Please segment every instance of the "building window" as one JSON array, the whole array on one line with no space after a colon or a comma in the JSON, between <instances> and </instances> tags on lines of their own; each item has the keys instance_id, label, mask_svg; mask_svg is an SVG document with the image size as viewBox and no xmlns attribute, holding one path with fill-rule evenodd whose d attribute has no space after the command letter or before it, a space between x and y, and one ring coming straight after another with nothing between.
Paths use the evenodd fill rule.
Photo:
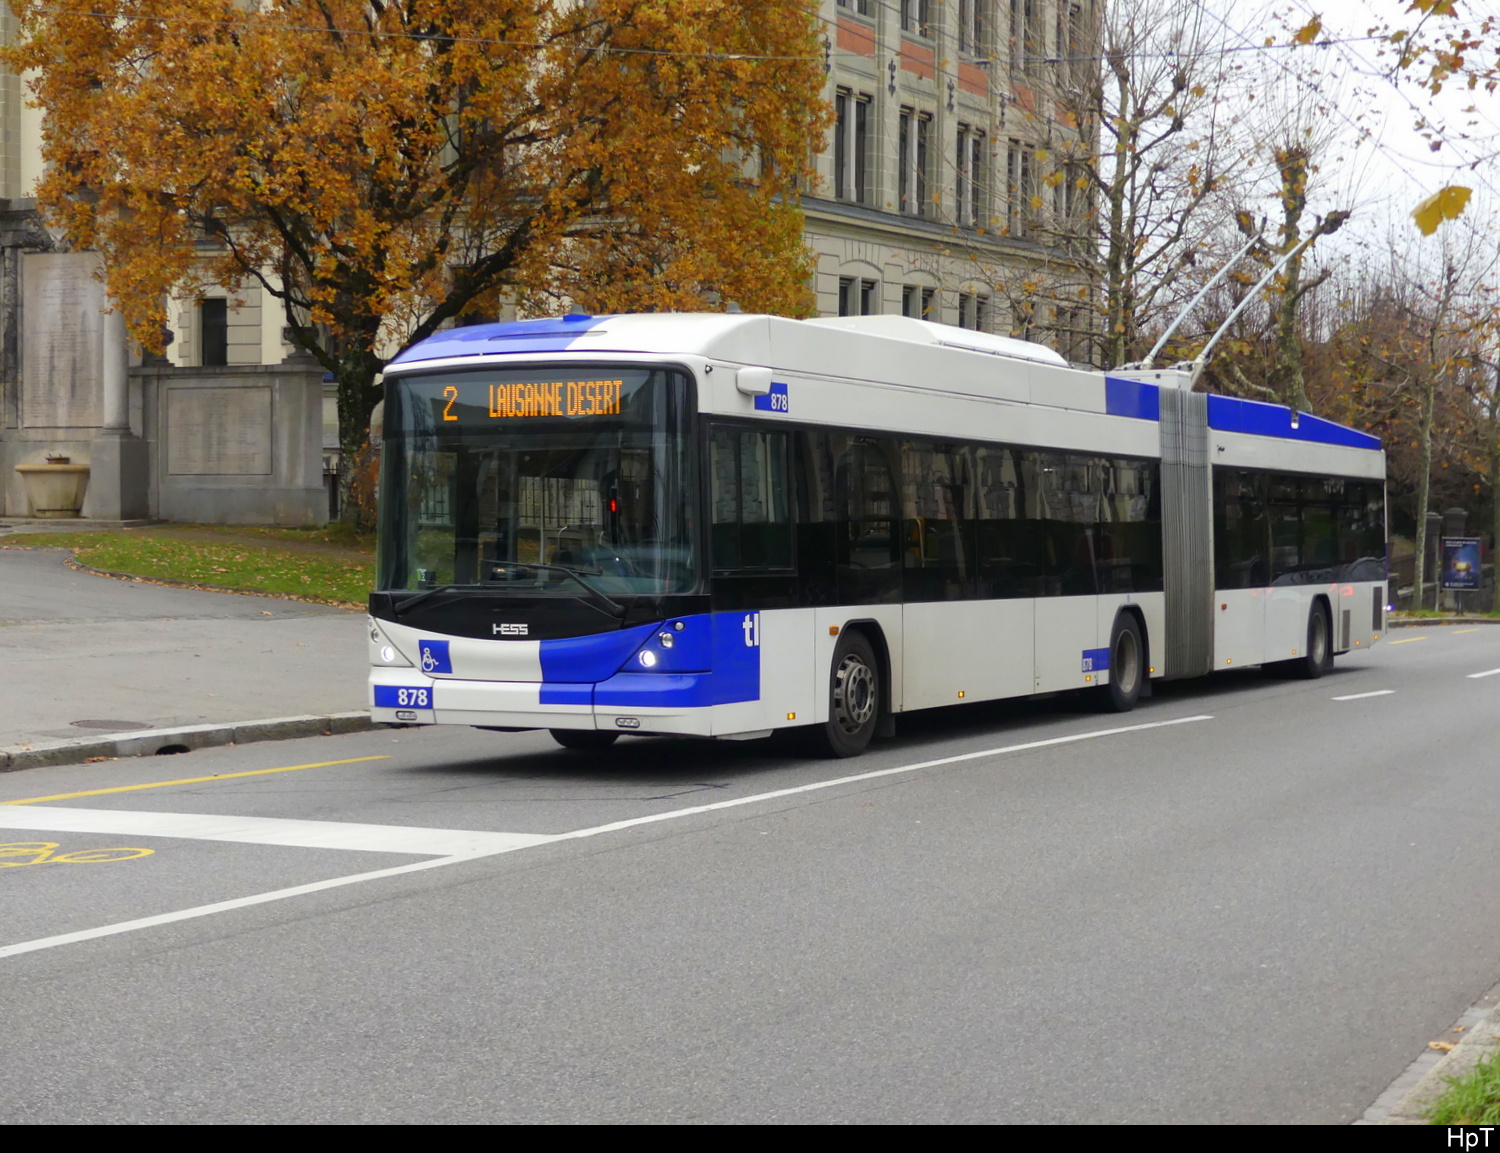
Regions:
<instances>
[{"instance_id":1,"label":"building window","mask_svg":"<svg viewBox=\"0 0 1500 1153\"><path fill-rule=\"evenodd\" d=\"M932 312L935 302L935 289L905 284L902 289L902 315L916 319L933 319Z\"/></svg>"},{"instance_id":2,"label":"building window","mask_svg":"<svg viewBox=\"0 0 1500 1153\"><path fill-rule=\"evenodd\" d=\"M1054 314L1054 347L1069 361L1075 363L1089 363L1091 335L1089 328L1089 314L1084 306L1057 307Z\"/></svg>"},{"instance_id":3,"label":"building window","mask_svg":"<svg viewBox=\"0 0 1500 1153\"><path fill-rule=\"evenodd\" d=\"M1067 91L1076 91L1081 87L1088 74L1086 56L1086 18L1083 4L1060 0L1057 11L1056 31L1057 43L1056 50L1060 59L1058 76L1060 85Z\"/></svg>"},{"instance_id":4,"label":"building window","mask_svg":"<svg viewBox=\"0 0 1500 1153\"><path fill-rule=\"evenodd\" d=\"M928 187L931 159L932 115L909 108L902 108L900 113L898 143L900 210L907 214L923 216L929 215L931 210Z\"/></svg>"},{"instance_id":5,"label":"building window","mask_svg":"<svg viewBox=\"0 0 1500 1153\"><path fill-rule=\"evenodd\" d=\"M1012 336L1018 339L1028 341L1032 339L1034 320L1034 304L1024 302L1015 305L1013 311Z\"/></svg>"},{"instance_id":6,"label":"building window","mask_svg":"<svg viewBox=\"0 0 1500 1153\"><path fill-rule=\"evenodd\" d=\"M959 0L957 20L958 24L957 31L958 47L961 52L972 54L982 54L988 21L987 9L994 0Z\"/></svg>"},{"instance_id":7,"label":"building window","mask_svg":"<svg viewBox=\"0 0 1500 1153\"><path fill-rule=\"evenodd\" d=\"M900 0L901 23L902 32L911 32L924 37L930 35L931 0Z\"/></svg>"},{"instance_id":8,"label":"building window","mask_svg":"<svg viewBox=\"0 0 1500 1153\"><path fill-rule=\"evenodd\" d=\"M874 0L838 0L838 7L849 9L862 16L870 16Z\"/></svg>"},{"instance_id":9,"label":"building window","mask_svg":"<svg viewBox=\"0 0 1500 1153\"><path fill-rule=\"evenodd\" d=\"M958 126L955 158L957 171L956 188L956 205L957 221L961 226L980 227L984 223L986 210L984 202L985 168L984 134L963 123Z\"/></svg>"},{"instance_id":10,"label":"building window","mask_svg":"<svg viewBox=\"0 0 1500 1153\"><path fill-rule=\"evenodd\" d=\"M1030 75L1040 70L1042 51L1039 11L1042 0L1010 0L1010 44L1012 73Z\"/></svg>"},{"instance_id":11,"label":"building window","mask_svg":"<svg viewBox=\"0 0 1500 1153\"><path fill-rule=\"evenodd\" d=\"M1035 148L1013 139L1009 143L1007 150L1007 190L1006 223L1008 234L1014 238L1021 238L1027 235L1034 221L1035 178L1036 172Z\"/></svg>"},{"instance_id":12,"label":"building window","mask_svg":"<svg viewBox=\"0 0 1500 1153\"><path fill-rule=\"evenodd\" d=\"M869 112L872 98L866 94L839 88L835 101L836 116L834 138L834 181L836 198L857 203L868 203Z\"/></svg>"},{"instance_id":13,"label":"building window","mask_svg":"<svg viewBox=\"0 0 1500 1153\"><path fill-rule=\"evenodd\" d=\"M206 298L199 301L199 321L201 346L200 365L205 366L224 366L228 364L228 302L226 298Z\"/></svg>"},{"instance_id":14,"label":"building window","mask_svg":"<svg viewBox=\"0 0 1500 1153\"><path fill-rule=\"evenodd\" d=\"M874 315L879 312L879 281L850 277L841 277L839 281L838 315L845 316Z\"/></svg>"},{"instance_id":15,"label":"building window","mask_svg":"<svg viewBox=\"0 0 1500 1153\"><path fill-rule=\"evenodd\" d=\"M990 326L990 297L984 294L958 293L959 326L976 331L988 331Z\"/></svg>"}]
</instances>

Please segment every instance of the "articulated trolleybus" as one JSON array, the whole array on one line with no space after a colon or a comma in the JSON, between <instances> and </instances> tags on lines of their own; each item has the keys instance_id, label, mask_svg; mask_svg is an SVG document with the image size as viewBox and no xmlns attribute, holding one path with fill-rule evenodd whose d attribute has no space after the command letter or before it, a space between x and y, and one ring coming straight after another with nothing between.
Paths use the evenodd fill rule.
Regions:
<instances>
[{"instance_id":1,"label":"articulated trolleybus","mask_svg":"<svg viewBox=\"0 0 1500 1153\"><path fill-rule=\"evenodd\" d=\"M1316 678L1338 653L1371 645L1385 628L1384 455L1376 438L1277 406L1192 392L1187 370L1082 372L1038 345L895 316L798 321L743 314L573 316L454 329L415 345L387 367L377 591L370 598L371 715L380 722L549 730L564 747L599 750L626 733L751 738L798 726L828 755L856 755L902 711L1064 690L1090 690L1106 708L1128 711L1151 680L1264 664Z\"/></svg>"}]
</instances>

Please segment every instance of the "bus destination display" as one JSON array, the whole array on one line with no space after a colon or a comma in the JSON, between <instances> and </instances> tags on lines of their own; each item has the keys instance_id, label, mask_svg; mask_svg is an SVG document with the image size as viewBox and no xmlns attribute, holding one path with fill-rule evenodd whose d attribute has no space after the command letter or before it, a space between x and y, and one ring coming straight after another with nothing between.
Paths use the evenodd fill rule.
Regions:
<instances>
[{"instance_id":1,"label":"bus destination display","mask_svg":"<svg viewBox=\"0 0 1500 1153\"><path fill-rule=\"evenodd\" d=\"M523 382L488 385L488 416L493 419L536 417L579 417L620 415L623 380L606 380ZM459 415L452 410L460 398L460 389L454 385L446 385L442 391L446 401L443 411L443 421L459 421Z\"/></svg>"}]
</instances>

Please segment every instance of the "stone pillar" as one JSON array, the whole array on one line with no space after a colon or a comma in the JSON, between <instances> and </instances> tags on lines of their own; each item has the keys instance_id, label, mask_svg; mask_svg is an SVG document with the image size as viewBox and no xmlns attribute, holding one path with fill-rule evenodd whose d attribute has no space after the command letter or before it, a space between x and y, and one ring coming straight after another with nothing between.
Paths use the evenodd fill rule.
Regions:
<instances>
[{"instance_id":1,"label":"stone pillar","mask_svg":"<svg viewBox=\"0 0 1500 1153\"><path fill-rule=\"evenodd\" d=\"M87 515L94 519L121 520L144 518L148 515L148 490L149 468L147 443L132 432L129 419L128 348L123 313L118 308L104 316L100 347L101 410L102 426L90 446L91 463Z\"/></svg>"}]
</instances>

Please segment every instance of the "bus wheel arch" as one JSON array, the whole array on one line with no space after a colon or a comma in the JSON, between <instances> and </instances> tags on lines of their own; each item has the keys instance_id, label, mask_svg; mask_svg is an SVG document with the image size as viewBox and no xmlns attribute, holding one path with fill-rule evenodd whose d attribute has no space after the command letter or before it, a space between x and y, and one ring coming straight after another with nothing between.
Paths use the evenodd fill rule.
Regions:
<instances>
[{"instance_id":1,"label":"bus wheel arch","mask_svg":"<svg viewBox=\"0 0 1500 1153\"><path fill-rule=\"evenodd\" d=\"M1106 711L1124 713L1133 709L1141 696L1149 672L1147 636L1143 616L1132 606L1120 608L1115 617L1110 634L1108 682L1098 690L1098 700Z\"/></svg>"},{"instance_id":2,"label":"bus wheel arch","mask_svg":"<svg viewBox=\"0 0 1500 1153\"><path fill-rule=\"evenodd\" d=\"M826 722L810 727L808 733L814 752L827 757L840 758L859 755L869 744L889 710L890 658L883 633L874 621L848 623L842 627L827 673L829 717Z\"/></svg>"},{"instance_id":3,"label":"bus wheel arch","mask_svg":"<svg viewBox=\"0 0 1500 1153\"><path fill-rule=\"evenodd\" d=\"M1309 609L1303 654L1292 663L1292 671L1301 679L1318 679L1333 667L1334 643L1332 620L1332 610L1328 597L1321 593L1313 597Z\"/></svg>"}]
</instances>

